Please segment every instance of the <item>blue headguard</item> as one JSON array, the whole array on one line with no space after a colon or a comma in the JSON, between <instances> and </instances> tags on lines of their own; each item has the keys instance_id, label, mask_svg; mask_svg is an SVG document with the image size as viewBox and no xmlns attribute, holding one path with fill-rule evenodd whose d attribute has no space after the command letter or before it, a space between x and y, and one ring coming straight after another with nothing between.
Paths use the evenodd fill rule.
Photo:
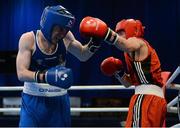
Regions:
<instances>
[{"instance_id":1,"label":"blue headguard","mask_svg":"<svg viewBox=\"0 0 180 128\"><path fill-rule=\"evenodd\" d=\"M65 29L70 30L73 26L75 21L75 17L69 12L68 13L67 9L60 5L56 5L58 6L47 6L44 10L42 14L40 23L41 29L42 32L45 38L50 42L51 42L52 28L56 25L61 26L59 27L67 28Z\"/></svg>"}]
</instances>

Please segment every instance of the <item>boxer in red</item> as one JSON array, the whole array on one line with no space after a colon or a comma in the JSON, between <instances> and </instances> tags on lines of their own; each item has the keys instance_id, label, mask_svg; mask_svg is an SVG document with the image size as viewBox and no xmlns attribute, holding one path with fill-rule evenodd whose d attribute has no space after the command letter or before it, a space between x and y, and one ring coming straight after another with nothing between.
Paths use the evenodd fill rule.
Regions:
<instances>
[{"instance_id":1,"label":"boxer in red","mask_svg":"<svg viewBox=\"0 0 180 128\"><path fill-rule=\"evenodd\" d=\"M122 84L126 86L135 85L135 93L132 97L129 105L129 109L127 118L126 123L126 127L162 127L165 119L166 111L166 105L167 105L162 88L164 84L163 83L163 79L161 75L161 66L160 61L156 52L154 48L143 38L144 34L144 27L141 22L142 21L131 19L124 19L117 23L115 31L109 28L106 23L101 20L97 18L89 17L85 17L82 21L80 27L80 32L86 35L86 36L99 38L107 43L116 47L120 50L124 52L125 60L127 67L127 72L122 77L119 75L123 68L122 64L120 60L112 57L110 57L104 60L101 65L101 69L106 75L110 76L115 75Z\"/></svg>"}]
</instances>

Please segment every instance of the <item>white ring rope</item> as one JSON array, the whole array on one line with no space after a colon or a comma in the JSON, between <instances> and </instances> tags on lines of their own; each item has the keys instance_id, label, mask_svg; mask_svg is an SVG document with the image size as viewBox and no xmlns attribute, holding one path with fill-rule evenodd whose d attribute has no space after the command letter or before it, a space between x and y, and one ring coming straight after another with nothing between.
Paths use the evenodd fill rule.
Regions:
<instances>
[{"instance_id":1,"label":"white ring rope","mask_svg":"<svg viewBox=\"0 0 180 128\"><path fill-rule=\"evenodd\" d=\"M91 86L83 85L79 86L75 85L77 86L72 86L67 90L114 90L123 89L130 90L128 89L133 89L136 87L132 86L127 88L122 85L91 85L93 86L89 85ZM0 89L0 91L21 91L23 90L23 86L1 86ZM175 89L180 90L180 84L173 84L173 87L168 87L171 89ZM41 84L44 85L48 85L46 84Z\"/></svg>"},{"instance_id":2,"label":"white ring rope","mask_svg":"<svg viewBox=\"0 0 180 128\"><path fill-rule=\"evenodd\" d=\"M80 85L82 86L73 86L68 90L109 90L126 89L134 89L134 86L128 87L130 88L125 88L124 86L120 85L99 85L91 86L83 85L85 86ZM127 112L128 110L128 108L124 108L123 107L119 108L71 108L71 111L74 112ZM180 90L180 85L178 84L171 85L172 81L179 75L180 71L180 66L178 66L178 67L169 79L166 84L167 89L168 88L171 88ZM19 87L0 87L0 91L21 91L23 90L23 86ZM175 99L171 101L168 105L168 109L167 107L168 112L173 112L177 113L177 107L172 107L172 104L173 106L176 101L177 103L176 97ZM0 112L19 112L20 110L20 108L0 108ZM174 88L175 87L177 88Z\"/></svg>"},{"instance_id":3,"label":"white ring rope","mask_svg":"<svg viewBox=\"0 0 180 128\"><path fill-rule=\"evenodd\" d=\"M177 107L174 107L170 106L172 107L167 107L167 112L172 113L177 113L177 109L178 111Z\"/></svg>"},{"instance_id":4,"label":"white ring rope","mask_svg":"<svg viewBox=\"0 0 180 128\"><path fill-rule=\"evenodd\" d=\"M128 87L130 88L125 88L124 86L120 85L98 85L92 86L82 85L80 86L70 86L72 87L68 90L109 90L126 89L134 89L134 86ZM121 108L123 107L119 108L91 108L87 107L89 108L71 108L71 112L127 112L129 108L125 107L127 108ZM0 91L21 91L23 90L23 86L19 87L14 87L10 86L12 87L0 87ZM19 112L20 110L20 108L0 108L0 112Z\"/></svg>"},{"instance_id":5,"label":"white ring rope","mask_svg":"<svg viewBox=\"0 0 180 128\"><path fill-rule=\"evenodd\" d=\"M177 97L172 100L172 101L167 104L167 107L170 107L176 104L178 100L178 95Z\"/></svg>"},{"instance_id":6,"label":"white ring rope","mask_svg":"<svg viewBox=\"0 0 180 128\"><path fill-rule=\"evenodd\" d=\"M130 109L125 107L119 108L114 108L116 107L112 108L91 108L87 107L89 108L71 108L71 112L126 112ZM20 108L0 108L0 112L20 112Z\"/></svg>"},{"instance_id":7,"label":"white ring rope","mask_svg":"<svg viewBox=\"0 0 180 128\"><path fill-rule=\"evenodd\" d=\"M178 75L179 75L180 71L180 66L177 67L177 68L171 76L166 83L166 87L168 88L172 85L171 84ZM180 88L180 87L179 86L179 88Z\"/></svg>"},{"instance_id":8,"label":"white ring rope","mask_svg":"<svg viewBox=\"0 0 180 128\"><path fill-rule=\"evenodd\" d=\"M92 86L82 85L80 86L71 86L69 90L110 90L125 89L134 89L134 86L132 86L128 88L126 88L122 85L96 85ZM0 91L21 91L23 90L23 86L18 87L17 85L17 87L11 86L7 87L7 86L5 87L0 87ZM41 84L44 85L48 85L46 84Z\"/></svg>"}]
</instances>

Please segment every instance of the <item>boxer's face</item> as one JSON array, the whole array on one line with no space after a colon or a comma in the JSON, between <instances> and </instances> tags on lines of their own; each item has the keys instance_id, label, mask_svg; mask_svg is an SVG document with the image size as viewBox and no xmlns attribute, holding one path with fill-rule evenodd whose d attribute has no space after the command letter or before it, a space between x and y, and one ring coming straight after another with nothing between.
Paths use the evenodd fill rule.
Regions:
<instances>
[{"instance_id":1,"label":"boxer's face","mask_svg":"<svg viewBox=\"0 0 180 128\"><path fill-rule=\"evenodd\" d=\"M119 36L124 37L122 38L126 38L126 35L124 30L121 30L117 32Z\"/></svg>"},{"instance_id":2,"label":"boxer's face","mask_svg":"<svg viewBox=\"0 0 180 128\"><path fill-rule=\"evenodd\" d=\"M58 26L54 26L52 33L51 40L52 38L52 43L56 43L60 41L58 40L62 40L66 35L68 31L66 28L63 28Z\"/></svg>"}]
</instances>

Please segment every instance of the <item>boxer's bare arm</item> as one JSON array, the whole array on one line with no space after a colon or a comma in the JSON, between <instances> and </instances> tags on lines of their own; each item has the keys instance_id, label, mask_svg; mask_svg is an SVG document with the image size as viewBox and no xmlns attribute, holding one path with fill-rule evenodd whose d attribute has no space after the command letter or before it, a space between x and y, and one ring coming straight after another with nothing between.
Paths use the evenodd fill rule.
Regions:
<instances>
[{"instance_id":1,"label":"boxer's bare arm","mask_svg":"<svg viewBox=\"0 0 180 128\"><path fill-rule=\"evenodd\" d=\"M29 70L28 71L30 64L30 63L32 52L34 38L32 33L30 32L23 34L20 39L19 42L19 50L17 56L16 62L16 66L18 78L21 81L27 81L31 82L35 81L34 78L34 76L35 72L33 72Z\"/></svg>"},{"instance_id":2,"label":"boxer's bare arm","mask_svg":"<svg viewBox=\"0 0 180 128\"><path fill-rule=\"evenodd\" d=\"M63 40L67 50L68 51L76 57L81 61L85 61L89 59L93 54L94 53L91 53L88 49L87 45L85 45L83 46L79 41L75 39L74 34L73 36L72 32L69 31L66 36Z\"/></svg>"},{"instance_id":3,"label":"boxer's bare arm","mask_svg":"<svg viewBox=\"0 0 180 128\"><path fill-rule=\"evenodd\" d=\"M130 52L137 51L142 45L143 43L144 42L139 39L135 37L133 37L128 39L122 38L124 37L119 36L118 40L115 44L116 47L121 50L125 52Z\"/></svg>"},{"instance_id":4,"label":"boxer's bare arm","mask_svg":"<svg viewBox=\"0 0 180 128\"><path fill-rule=\"evenodd\" d=\"M123 38L120 36L119 36L118 40L115 44L116 47L121 50L125 52L129 53L129 55L137 61L140 61L146 58L148 54L148 48L146 44L143 40L139 39L140 38L132 37L127 39ZM133 57L132 53L133 51L135 52L135 56Z\"/></svg>"}]
</instances>

